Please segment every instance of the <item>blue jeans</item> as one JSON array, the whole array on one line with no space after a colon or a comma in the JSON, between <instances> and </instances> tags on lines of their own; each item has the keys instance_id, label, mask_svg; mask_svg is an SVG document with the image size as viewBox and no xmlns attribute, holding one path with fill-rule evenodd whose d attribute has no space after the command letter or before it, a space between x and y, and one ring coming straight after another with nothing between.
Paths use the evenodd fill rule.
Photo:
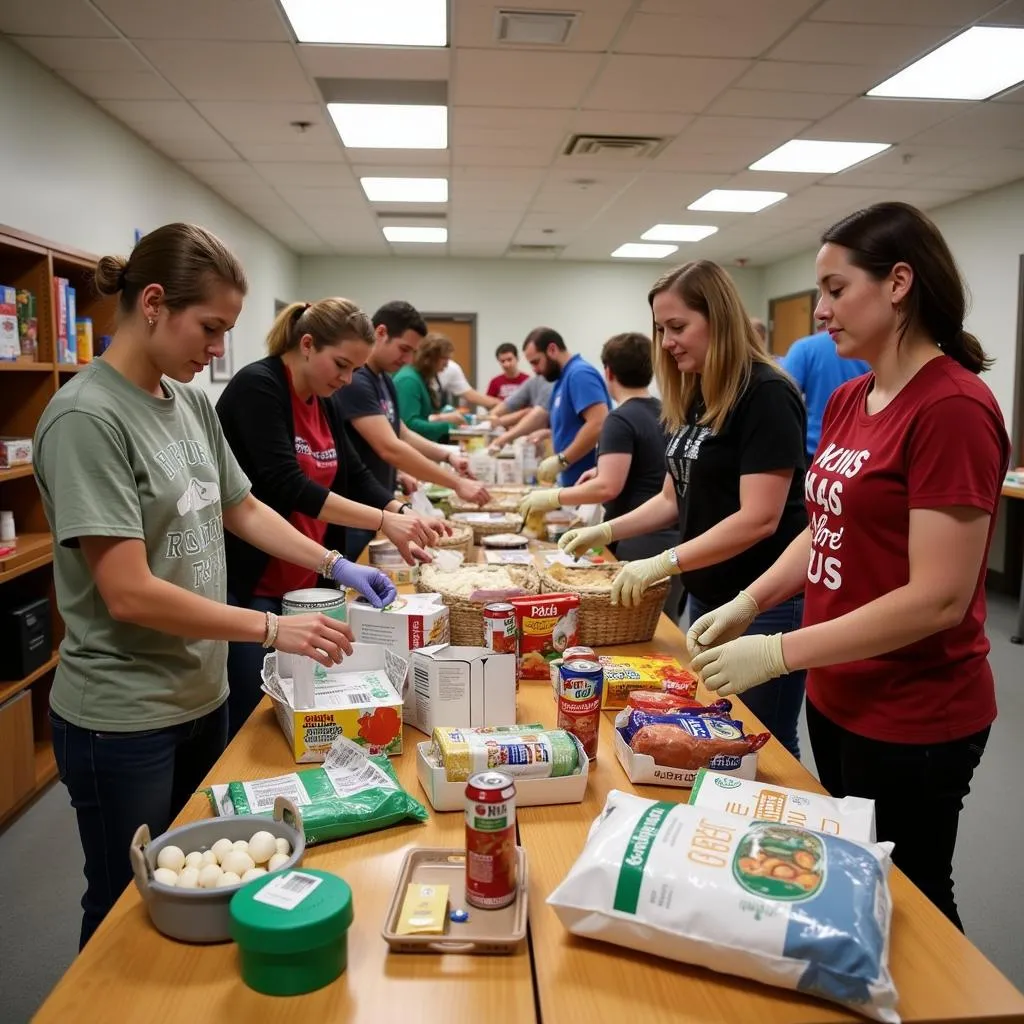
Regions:
<instances>
[{"instance_id":1,"label":"blue jeans","mask_svg":"<svg viewBox=\"0 0 1024 1024\"><path fill-rule=\"evenodd\" d=\"M73 725L51 710L52 741L60 778L67 788L76 814L85 860L86 891L82 899L83 915L79 946L83 948L133 876L128 851L134 833L141 824L148 824L152 837L164 833L225 748L227 732L227 709L226 704L196 720L175 726L137 732L98 732Z\"/></svg>"},{"instance_id":2,"label":"blue jeans","mask_svg":"<svg viewBox=\"0 0 1024 1024\"><path fill-rule=\"evenodd\" d=\"M801 670L778 678L747 690L740 698L748 708L783 745L793 756L800 759L797 725L804 697L806 672ZM801 628L804 597L798 596L760 614L746 631L746 635L766 635L789 632ZM689 599L689 609L692 622L712 609L691 595Z\"/></svg>"},{"instance_id":3,"label":"blue jeans","mask_svg":"<svg viewBox=\"0 0 1024 1024\"><path fill-rule=\"evenodd\" d=\"M261 675L265 656L269 652L258 642L230 642L227 669L229 686L228 709L228 740L233 739L255 709L263 695L261 689L262 680ZM262 612L271 612L280 615L282 610L282 599L254 596L249 601L247 607ZM238 607L240 603L229 593L227 600L230 605Z\"/></svg>"}]
</instances>

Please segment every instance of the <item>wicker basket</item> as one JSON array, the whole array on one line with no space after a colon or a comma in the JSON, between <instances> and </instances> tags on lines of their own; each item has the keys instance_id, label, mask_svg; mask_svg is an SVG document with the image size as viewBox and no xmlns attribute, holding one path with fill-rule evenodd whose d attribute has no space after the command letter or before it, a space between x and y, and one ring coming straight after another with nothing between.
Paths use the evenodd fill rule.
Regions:
<instances>
[{"instance_id":1,"label":"wicker basket","mask_svg":"<svg viewBox=\"0 0 1024 1024\"><path fill-rule=\"evenodd\" d=\"M670 584L667 578L649 587L644 593L639 604L630 608L611 604L610 588L572 582L573 573L601 573L611 582L624 563L608 565L582 567L578 569L568 566L552 566L541 574L542 592L564 592L578 594L580 598L578 643L582 645L596 647L649 641L654 635Z\"/></svg>"},{"instance_id":2,"label":"wicker basket","mask_svg":"<svg viewBox=\"0 0 1024 1024\"><path fill-rule=\"evenodd\" d=\"M453 531L451 536L445 536L435 541L431 546L432 548L458 551L462 553L466 562L470 562L474 540L474 534L472 529L468 524L451 523Z\"/></svg>"},{"instance_id":3,"label":"wicker basket","mask_svg":"<svg viewBox=\"0 0 1024 1024\"><path fill-rule=\"evenodd\" d=\"M476 513L454 513L450 518L453 524L468 526L472 531L475 544L480 545L484 536L502 533L514 533L520 531L523 525L523 519L517 513L500 513L501 517L492 521L467 522L463 517Z\"/></svg>"},{"instance_id":4,"label":"wicker basket","mask_svg":"<svg viewBox=\"0 0 1024 1024\"><path fill-rule=\"evenodd\" d=\"M488 491L491 497L490 501L481 506L477 506L460 498L457 494L453 493L448 500L453 512L516 512L524 496L533 488L526 486L488 486Z\"/></svg>"},{"instance_id":5,"label":"wicker basket","mask_svg":"<svg viewBox=\"0 0 1024 1024\"><path fill-rule=\"evenodd\" d=\"M484 642L483 608L487 602L470 600L446 590L444 580L445 574L424 565L416 582L416 592L438 592L449 609L451 644L461 646L482 646ZM473 569L485 572L505 571L527 594L536 595L540 590L540 577L536 570L529 566L511 565L494 566L474 564Z\"/></svg>"}]
</instances>

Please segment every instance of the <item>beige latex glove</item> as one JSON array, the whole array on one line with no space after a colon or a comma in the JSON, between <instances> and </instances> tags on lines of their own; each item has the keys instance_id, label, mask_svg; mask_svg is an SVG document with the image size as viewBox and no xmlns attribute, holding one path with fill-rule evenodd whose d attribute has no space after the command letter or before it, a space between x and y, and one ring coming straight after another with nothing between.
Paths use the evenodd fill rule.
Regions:
<instances>
[{"instance_id":1,"label":"beige latex glove","mask_svg":"<svg viewBox=\"0 0 1024 1024\"><path fill-rule=\"evenodd\" d=\"M518 513L525 518L534 513L544 513L560 507L559 495L560 488L551 488L532 491L527 493L522 500L518 508Z\"/></svg>"},{"instance_id":2,"label":"beige latex glove","mask_svg":"<svg viewBox=\"0 0 1024 1024\"><path fill-rule=\"evenodd\" d=\"M595 526L568 530L558 541L558 548L576 558L585 553L591 548L605 546L612 541L612 531L610 522L605 522Z\"/></svg>"},{"instance_id":3,"label":"beige latex glove","mask_svg":"<svg viewBox=\"0 0 1024 1024\"><path fill-rule=\"evenodd\" d=\"M782 643L783 634L759 635L741 636L720 646L708 649L691 660L690 668L699 675L706 688L720 697L739 695L757 685L786 674L790 671L784 660Z\"/></svg>"},{"instance_id":4,"label":"beige latex glove","mask_svg":"<svg viewBox=\"0 0 1024 1024\"><path fill-rule=\"evenodd\" d=\"M690 656L694 657L709 648L717 646L743 635L761 611L756 602L746 591L740 591L734 599L698 618L691 626L686 635L687 648Z\"/></svg>"},{"instance_id":5,"label":"beige latex glove","mask_svg":"<svg viewBox=\"0 0 1024 1024\"><path fill-rule=\"evenodd\" d=\"M631 607L639 603L644 592L653 584L670 575L677 575L680 570L670 559L670 548L658 555L625 563L613 580L611 592L611 605L620 604L625 607Z\"/></svg>"},{"instance_id":6,"label":"beige latex glove","mask_svg":"<svg viewBox=\"0 0 1024 1024\"><path fill-rule=\"evenodd\" d=\"M546 484L555 482L563 468L562 465L556 454L546 458L540 462L537 468L537 477L538 483Z\"/></svg>"}]
</instances>

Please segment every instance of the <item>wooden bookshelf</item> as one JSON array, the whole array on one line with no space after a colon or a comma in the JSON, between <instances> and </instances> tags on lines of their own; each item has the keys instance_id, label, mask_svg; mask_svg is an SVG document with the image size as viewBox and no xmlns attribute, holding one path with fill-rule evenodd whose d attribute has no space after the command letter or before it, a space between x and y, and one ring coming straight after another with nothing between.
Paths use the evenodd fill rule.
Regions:
<instances>
[{"instance_id":1,"label":"wooden bookshelf","mask_svg":"<svg viewBox=\"0 0 1024 1024\"><path fill-rule=\"evenodd\" d=\"M53 582L53 544L31 465L0 471L0 508L13 511L17 533L16 551L0 559L0 609L12 608L39 598L49 598L53 631L53 652L44 664L18 681L0 681L0 828L57 777L46 713L64 627L57 608ZM94 338L112 332L116 309L116 298L99 295L92 283L96 257L0 225L0 284L31 291L36 297L37 351L35 359L23 357L11 362L0 362L0 435L31 437L48 402L82 368L77 364L58 364L53 278L66 277L77 291L77 316L92 318Z\"/></svg>"}]
</instances>

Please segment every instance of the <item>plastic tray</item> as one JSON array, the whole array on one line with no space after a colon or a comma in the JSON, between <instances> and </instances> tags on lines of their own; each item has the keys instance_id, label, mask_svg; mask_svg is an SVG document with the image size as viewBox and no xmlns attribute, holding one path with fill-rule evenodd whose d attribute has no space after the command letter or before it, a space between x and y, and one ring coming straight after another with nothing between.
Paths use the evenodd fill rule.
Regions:
<instances>
[{"instance_id":1,"label":"plastic tray","mask_svg":"<svg viewBox=\"0 0 1024 1024\"><path fill-rule=\"evenodd\" d=\"M465 902L465 851L461 849L413 849L406 854L381 935L395 953L451 953L485 955L507 955L513 953L526 937L528 877L525 851L517 846L518 893L515 901L507 907L496 910L477 909ZM469 920L460 924L447 921L445 935L398 935L396 930L408 885L413 882L449 886L449 909L464 908L469 912Z\"/></svg>"}]
</instances>

